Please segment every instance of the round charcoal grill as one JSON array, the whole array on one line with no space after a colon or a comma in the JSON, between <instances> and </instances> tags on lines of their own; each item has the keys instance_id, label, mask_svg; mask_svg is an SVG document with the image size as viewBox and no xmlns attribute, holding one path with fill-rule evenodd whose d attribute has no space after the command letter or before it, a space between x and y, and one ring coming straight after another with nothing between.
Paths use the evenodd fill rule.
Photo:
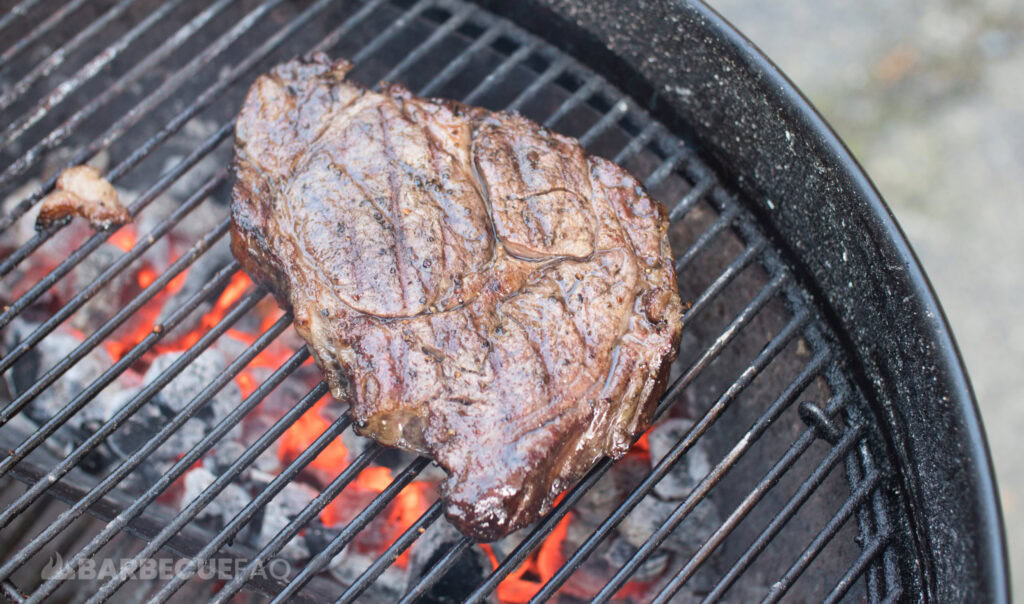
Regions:
<instances>
[{"instance_id":1,"label":"round charcoal grill","mask_svg":"<svg viewBox=\"0 0 1024 604\"><path fill-rule=\"evenodd\" d=\"M77 594L118 601L179 598L369 601L497 601L509 579L536 581L528 598L557 601L937 600L1008 600L1000 515L984 438L966 375L934 295L892 217L850 155L794 88L747 41L698 1L551 0L470 3L454 0L283 1L277 0L46 2L5 3L0 23L0 187L4 196L0 266L3 392L0 416L0 580L4 597L21 602ZM233 117L251 80L270 66L314 49L355 61L357 81L401 81L417 94L454 98L493 109L514 109L630 169L671 212L671 237L685 310L683 341L658 418L688 417L677 439L558 558L548 577L519 576L520 570L617 468L605 459L510 547L490 549L492 565L477 573L482 547L457 534L441 541L402 585L389 585L397 558L422 546L441 519L441 504L431 499L350 576L339 578L333 564L369 532L383 531L395 502L431 470L430 463L353 438L343 405L322 403L326 388L291 335L289 315L268 314L269 294L246 283L236 262L224 254ZM34 212L62 167L90 161L101 167L136 217L130 228L94 234L75 222L35 233ZM604 553L619 526L679 464L688 464L700 449L708 462L690 490L584 594L565 592L589 560ZM642 590L627 589L708 501L721 513L693 547L675 551ZM174 577L83 576L84 559L180 560ZM365 470L386 463L389 478L342 522L325 530L323 513L358 485ZM312 435L270 473L263 464L315 410L321 419ZM343 470L313 483L308 471L345 438L349 457ZM246 479L248 495L212 528L200 522ZM220 454L273 403L277 409L234 455ZM191 572L219 559L232 561L226 577ZM315 488L309 497L286 509L277 503L287 493ZM221 366L202 365L211 349L231 352ZM187 477L198 465L216 467L205 482ZM306 545L304 557L287 556L299 537ZM283 576L259 571L291 560ZM176 390L184 375L199 375L189 390Z\"/></svg>"}]
</instances>

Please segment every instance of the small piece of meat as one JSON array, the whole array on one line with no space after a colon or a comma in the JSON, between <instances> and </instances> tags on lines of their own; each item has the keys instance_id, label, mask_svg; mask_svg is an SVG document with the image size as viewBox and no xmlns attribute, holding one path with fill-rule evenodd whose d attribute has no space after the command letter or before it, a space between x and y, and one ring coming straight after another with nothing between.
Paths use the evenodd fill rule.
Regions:
<instances>
[{"instance_id":1,"label":"small piece of meat","mask_svg":"<svg viewBox=\"0 0 1024 604\"><path fill-rule=\"evenodd\" d=\"M449 475L442 488L448 518L464 533L481 541L494 540L534 521L602 456L621 457L649 424L679 343L681 310L663 206L650 199L639 182L615 164L586 154L576 140L554 133L514 113L492 112L446 100L418 98L400 85L384 85L378 94L345 79L352 65L317 54L279 66L254 81L236 125L231 243L234 254L254 279L270 287L281 304L293 312L295 328L308 343L336 398L349 401L357 431L382 443L432 456Z\"/></svg>"},{"instance_id":2,"label":"small piece of meat","mask_svg":"<svg viewBox=\"0 0 1024 604\"><path fill-rule=\"evenodd\" d=\"M48 227L64 219L76 215L87 219L92 227L97 230L104 230L130 222L132 217L125 207L121 205L117 192L110 182L103 178L98 170L88 165L79 165L65 169L57 178L55 190L44 198L36 222L36 227L40 229Z\"/></svg>"}]
</instances>

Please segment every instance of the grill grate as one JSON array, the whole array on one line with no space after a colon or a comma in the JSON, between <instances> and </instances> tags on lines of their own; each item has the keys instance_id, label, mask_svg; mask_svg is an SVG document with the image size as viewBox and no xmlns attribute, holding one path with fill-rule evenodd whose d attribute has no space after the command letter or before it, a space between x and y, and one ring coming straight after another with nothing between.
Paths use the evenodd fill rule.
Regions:
<instances>
[{"instance_id":1,"label":"grill grate","mask_svg":"<svg viewBox=\"0 0 1024 604\"><path fill-rule=\"evenodd\" d=\"M80 470L131 417L267 297L265 290L248 291L152 382L145 385L110 418L60 456L43 455L55 434L230 281L240 268L230 260L151 332L29 434L12 431L28 406L221 241L228 228L224 205L233 110L256 72L310 48L353 59L356 79L405 81L418 93L458 97L469 103L519 110L545 125L578 137L588 149L629 167L670 209L684 299L693 302L684 317L684 347L657 415L689 401L700 409L693 425L630 494L617 505L535 596L551 598L646 495L701 440L722 453L704 478L594 596L608 602L704 498L717 496L731 513L691 557L675 560L653 601L666 602L713 561L719 570L701 595L709 601L738 596L731 590L753 575L767 577L765 600L780 600L816 565L837 569L802 590L834 602L854 591L874 601L897 600L904 591L899 568L910 564L891 538L904 527L890 519L901 502L888 489L883 445L860 395L850 383L811 298L791 276L783 260L736 197L725 188L694 151L592 71L510 23L458 0L262 3L222 0L205 7L126 0L99 11L81 31L69 24L86 8L74 1L50 13L25 0L0 19L1 116L6 120L0 189L19 192L0 222L0 230L10 234L32 221L31 211L56 180L36 177L52 152L69 147L69 166L104 153L119 160L104 175L119 186L142 188L128 208L138 218L176 183L199 170L212 157L218 166L181 204L0 358L0 373L16 372L20 361L73 316L201 206L218 207L222 217L142 291L0 409L0 437L8 454L0 462L0 476L15 478L26 486L0 511L0 527L11 527L37 505L58 498L64 507L51 523L2 556L0 573L5 596L20 601L41 601L63 585L58 575L41 582L15 574L89 511L106 524L63 563L71 569L127 531L144 539L136 561L169 550L187 560L186 572L227 554L242 529L350 425L342 415L213 536L188 537L193 520L327 392L323 382L308 391L186 507L162 523L151 519L153 502L309 359L305 349L295 352L140 495L126 497L118 486L290 327L287 314L272 324L136 450L90 484ZM425 458L413 460L296 574L284 581L255 576L255 570L273 558L366 468L383 454L383 448L371 443L270 541L246 556L250 563L212 596L224 602L245 588L283 602L291 596L354 602L442 513L435 502L350 584L333 590L319 577L334 557L430 464ZM614 465L604 459L554 507L467 597L483 602L540 544ZM0 311L0 329L7 328L113 237L112 231L94 234ZM0 277L16 277L69 226L34 233L1 260ZM424 595L475 543L462 537L401 598L408 603ZM153 170L182 131L196 117L214 121L214 131L163 170ZM32 49L71 30L78 32L47 58L34 64ZM190 580L184 572L145 596L165 602ZM92 598L103 601L121 590L126 578L111 577ZM792 520L813 506L825 521L794 530ZM826 487L845 497L832 506L820 496ZM784 543L783 552L766 561L765 551Z\"/></svg>"}]
</instances>

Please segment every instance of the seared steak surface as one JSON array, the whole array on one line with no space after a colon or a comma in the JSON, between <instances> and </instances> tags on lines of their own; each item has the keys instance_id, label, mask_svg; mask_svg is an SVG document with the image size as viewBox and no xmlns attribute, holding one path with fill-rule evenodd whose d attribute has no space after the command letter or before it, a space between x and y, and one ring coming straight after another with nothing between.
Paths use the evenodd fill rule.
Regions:
<instances>
[{"instance_id":1,"label":"seared steak surface","mask_svg":"<svg viewBox=\"0 0 1024 604\"><path fill-rule=\"evenodd\" d=\"M443 488L447 516L463 533L482 541L491 541L531 522L602 456L621 457L649 423L679 342L681 309L668 241L666 212L629 174L612 163L586 154L577 143L515 114L488 111L447 100L417 98L400 85L383 85L379 94L346 80L351 64L315 55L279 66L253 83L237 121L231 234L233 253L253 277L270 287L282 305L293 310L295 328L308 343L336 398L349 401L358 431L382 443L429 455L450 474Z\"/></svg>"}]
</instances>

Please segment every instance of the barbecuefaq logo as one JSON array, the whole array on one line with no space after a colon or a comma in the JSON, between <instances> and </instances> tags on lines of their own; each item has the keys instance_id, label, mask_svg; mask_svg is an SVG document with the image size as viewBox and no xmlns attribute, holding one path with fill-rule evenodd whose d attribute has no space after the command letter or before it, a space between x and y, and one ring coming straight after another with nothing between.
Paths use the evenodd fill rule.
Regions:
<instances>
[{"instance_id":1,"label":"barbecuefaq logo","mask_svg":"<svg viewBox=\"0 0 1024 604\"><path fill-rule=\"evenodd\" d=\"M270 578L282 580L291 576L291 564L286 560L277 558L265 563L261 561L250 566L250 561L243 558L219 558L199 562L189 559L154 558L96 559L85 557L66 566L61 554L55 552L41 571L42 580L103 580L116 578L167 581L181 575L186 578L197 577L204 580L230 580L244 573L251 578Z\"/></svg>"}]
</instances>

